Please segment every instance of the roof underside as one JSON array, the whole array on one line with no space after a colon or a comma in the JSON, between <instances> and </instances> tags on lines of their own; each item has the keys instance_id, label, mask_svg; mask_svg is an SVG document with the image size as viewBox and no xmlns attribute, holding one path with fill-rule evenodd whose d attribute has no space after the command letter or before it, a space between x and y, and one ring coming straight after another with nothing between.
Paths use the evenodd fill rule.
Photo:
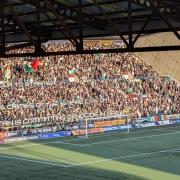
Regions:
<instances>
[{"instance_id":1,"label":"roof underside","mask_svg":"<svg viewBox=\"0 0 180 180\"><path fill-rule=\"evenodd\" d=\"M101 9L114 24L116 24L119 33L124 34L128 34L128 4L127 0L96 0L98 7L93 0L82 0L83 33L84 37L91 37L106 36L119 35L114 30L111 23L109 23L108 19L102 14ZM51 5L48 5L45 0L42 0L39 11L40 15L41 40L58 39L68 39L62 32L65 27L72 33L75 37L79 35L79 30L78 28L80 19L79 16L79 0L51 0ZM31 36L35 38L36 34L37 24L37 10L36 6L38 1L36 0L8 0L11 8L6 5L4 11L6 42L23 41L29 41L29 39L22 28L22 24L19 25L19 23L14 13L15 12L19 19L26 27ZM132 28L134 32L139 31L142 27L145 21L151 17L150 21L146 28L146 32L171 31L167 25L158 14L152 15L152 10L144 6L133 3L132 8L133 24L133 28ZM173 27L180 29L180 22L170 19L171 23ZM53 10L54 11L50 10L52 5ZM62 24L61 19L63 22Z\"/></svg>"},{"instance_id":2,"label":"roof underside","mask_svg":"<svg viewBox=\"0 0 180 180\"><path fill-rule=\"evenodd\" d=\"M180 30L180 2L177 0L0 0L0 43L28 42L34 44L35 40L36 43L45 42L49 40L54 40L69 39L75 46L84 38L110 36L118 36L122 39L127 39L157 32L173 32L180 40L180 35L176 32Z\"/></svg>"}]
</instances>

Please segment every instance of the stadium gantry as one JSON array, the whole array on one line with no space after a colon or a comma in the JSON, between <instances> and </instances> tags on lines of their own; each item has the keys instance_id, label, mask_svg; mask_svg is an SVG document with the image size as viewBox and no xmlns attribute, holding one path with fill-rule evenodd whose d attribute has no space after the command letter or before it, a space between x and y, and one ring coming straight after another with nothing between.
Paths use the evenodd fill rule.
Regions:
<instances>
[{"instance_id":1,"label":"stadium gantry","mask_svg":"<svg viewBox=\"0 0 180 180\"><path fill-rule=\"evenodd\" d=\"M75 54L104 53L122 52L155 51L180 50L180 45L171 45L151 47L137 47L136 44L138 38L144 35L161 32L172 32L180 41L180 36L178 32L180 29L180 4L179 0L0 0L0 57L27 56L45 56L52 55ZM121 40L125 43L126 48L89 50L83 48L83 40L86 38L105 37L106 36L119 36ZM76 47L76 51L45 52L41 44L50 40L68 40ZM34 45L34 53L29 53L11 54L7 51Z\"/></svg>"}]
</instances>

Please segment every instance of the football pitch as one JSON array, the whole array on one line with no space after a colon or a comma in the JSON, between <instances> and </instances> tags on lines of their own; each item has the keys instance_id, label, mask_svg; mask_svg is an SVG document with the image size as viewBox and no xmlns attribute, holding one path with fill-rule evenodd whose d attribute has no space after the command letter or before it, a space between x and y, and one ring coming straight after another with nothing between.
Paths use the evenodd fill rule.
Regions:
<instances>
[{"instance_id":1,"label":"football pitch","mask_svg":"<svg viewBox=\"0 0 180 180\"><path fill-rule=\"evenodd\" d=\"M149 128L143 128L135 130L131 130L130 133L122 132L117 132L105 134L101 134L91 135L87 140L83 137L74 137L60 138L37 141L14 143L4 145L0 145L0 180L77 180L109 180L142 179L173 180L180 180L180 125L176 126L169 126Z\"/></svg>"}]
</instances>

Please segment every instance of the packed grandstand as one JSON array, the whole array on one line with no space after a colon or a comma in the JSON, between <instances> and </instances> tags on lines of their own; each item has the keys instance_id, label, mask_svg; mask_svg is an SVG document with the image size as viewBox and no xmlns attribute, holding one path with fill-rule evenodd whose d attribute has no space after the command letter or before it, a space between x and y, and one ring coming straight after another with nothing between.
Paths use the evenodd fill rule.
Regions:
<instances>
[{"instance_id":1,"label":"packed grandstand","mask_svg":"<svg viewBox=\"0 0 180 180\"><path fill-rule=\"evenodd\" d=\"M78 122L79 118L85 114L96 117L118 114L128 114L131 120L136 120L137 118L146 117L154 115L161 115L176 114L180 113L180 88L179 83L168 76L162 76L157 72L153 68L138 57L131 53L124 53L122 54L107 54L79 55L59 56L32 58L18 58L0 59L0 123L1 131L8 130L9 131L29 125L40 123L37 119L46 119L53 116L51 124L53 123L56 126L63 127L64 121L71 127ZM85 41L84 45L86 49L99 48L111 48L124 45L121 41L98 41ZM55 51L59 50L64 51L69 50L73 50L73 46L69 42L52 42L43 45L46 51ZM31 52L32 48L19 50L22 52ZM45 126L46 122L41 122Z\"/></svg>"}]
</instances>

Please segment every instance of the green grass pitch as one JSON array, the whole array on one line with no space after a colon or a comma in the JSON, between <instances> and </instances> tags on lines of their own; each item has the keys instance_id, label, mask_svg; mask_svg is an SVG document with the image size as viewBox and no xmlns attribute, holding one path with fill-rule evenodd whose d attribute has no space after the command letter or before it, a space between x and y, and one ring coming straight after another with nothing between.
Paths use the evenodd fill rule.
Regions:
<instances>
[{"instance_id":1,"label":"green grass pitch","mask_svg":"<svg viewBox=\"0 0 180 180\"><path fill-rule=\"evenodd\" d=\"M145 179L170 180L180 180L180 126L165 126L167 127L145 128L134 130L129 133L115 132L115 133L91 135L88 139L77 137L60 138L37 141L14 143L4 145L0 145L0 180L119 180L134 179L132 180Z\"/></svg>"}]
</instances>

